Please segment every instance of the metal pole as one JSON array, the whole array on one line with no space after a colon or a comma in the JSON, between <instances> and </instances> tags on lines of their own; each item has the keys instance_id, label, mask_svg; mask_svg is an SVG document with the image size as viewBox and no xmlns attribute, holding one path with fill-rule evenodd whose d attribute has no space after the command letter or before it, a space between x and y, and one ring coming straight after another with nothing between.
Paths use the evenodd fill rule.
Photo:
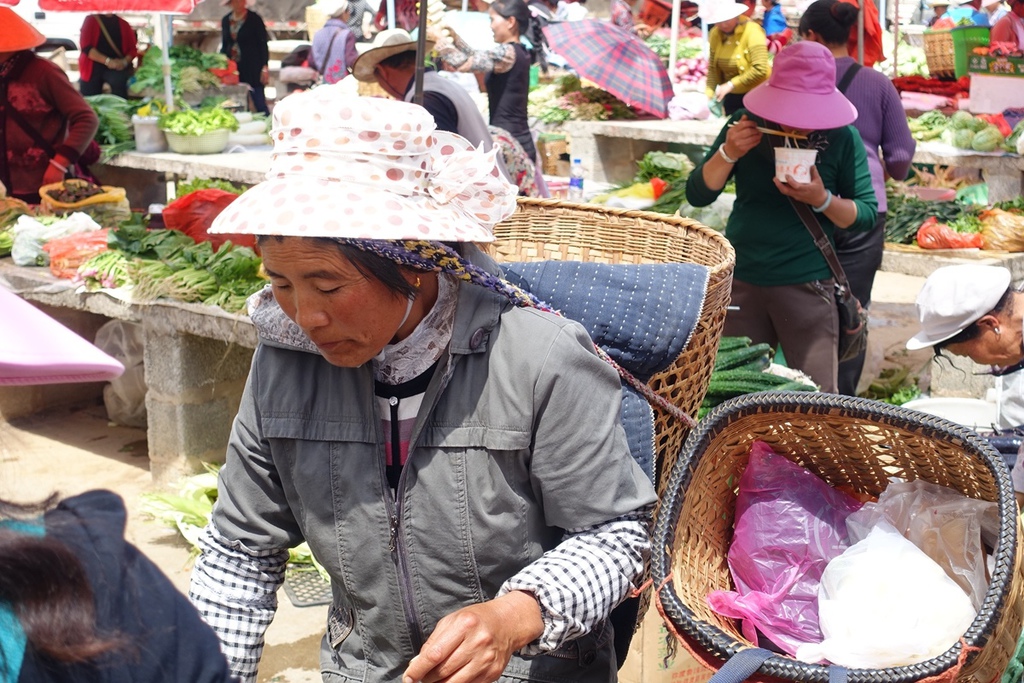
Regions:
<instances>
[{"instance_id":1,"label":"metal pole","mask_svg":"<svg viewBox=\"0 0 1024 683\"><path fill-rule=\"evenodd\" d=\"M395 4L395 0L386 0L386 5L388 28L390 29L394 29L396 25Z\"/></svg>"},{"instance_id":2,"label":"metal pole","mask_svg":"<svg viewBox=\"0 0 1024 683\"><path fill-rule=\"evenodd\" d=\"M171 15L167 15L161 14L159 23L161 48L162 52L162 68L164 84L164 91L166 103L168 111L174 111L175 107L171 74L171 68L169 52L172 43L173 25L173 20Z\"/></svg>"},{"instance_id":3,"label":"metal pole","mask_svg":"<svg viewBox=\"0 0 1024 683\"><path fill-rule=\"evenodd\" d=\"M427 20L427 0L419 0L418 33L417 37L416 64L414 83L414 93L413 102L418 105L422 106L423 100L423 83L425 70L426 46Z\"/></svg>"},{"instance_id":4,"label":"metal pole","mask_svg":"<svg viewBox=\"0 0 1024 683\"><path fill-rule=\"evenodd\" d=\"M674 87L676 80L677 48L677 42L679 37L681 6L681 0L673 0L672 5L670 41L670 49L668 71L670 81Z\"/></svg>"},{"instance_id":5,"label":"metal pole","mask_svg":"<svg viewBox=\"0 0 1024 683\"><path fill-rule=\"evenodd\" d=\"M893 59L893 73L894 77L898 76L898 46L900 41L899 18L899 0L894 0L894 19L895 33Z\"/></svg>"},{"instance_id":6,"label":"metal pole","mask_svg":"<svg viewBox=\"0 0 1024 683\"><path fill-rule=\"evenodd\" d=\"M865 4L870 0L859 0L858 29L858 55L857 60L859 64L863 66L864 62L864 47L865 15Z\"/></svg>"}]
</instances>

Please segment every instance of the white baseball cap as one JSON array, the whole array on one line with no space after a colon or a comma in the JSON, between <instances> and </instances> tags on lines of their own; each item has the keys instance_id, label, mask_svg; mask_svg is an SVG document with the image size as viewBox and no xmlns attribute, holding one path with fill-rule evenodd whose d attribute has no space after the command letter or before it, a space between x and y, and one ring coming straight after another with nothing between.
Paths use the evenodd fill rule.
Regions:
<instances>
[{"instance_id":1,"label":"white baseball cap","mask_svg":"<svg viewBox=\"0 0 1024 683\"><path fill-rule=\"evenodd\" d=\"M1012 283L1010 271L1005 268L994 266L965 264L942 267L934 271L927 279L916 300L916 307L921 329L905 346L911 350L926 348L954 337L980 318L992 311Z\"/></svg>"}]
</instances>

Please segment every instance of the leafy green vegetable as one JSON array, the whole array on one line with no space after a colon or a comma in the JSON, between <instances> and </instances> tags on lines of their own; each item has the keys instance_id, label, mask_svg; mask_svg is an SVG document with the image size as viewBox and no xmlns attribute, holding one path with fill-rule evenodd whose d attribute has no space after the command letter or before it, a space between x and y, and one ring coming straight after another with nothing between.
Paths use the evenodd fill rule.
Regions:
<instances>
[{"instance_id":1,"label":"leafy green vegetable","mask_svg":"<svg viewBox=\"0 0 1024 683\"><path fill-rule=\"evenodd\" d=\"M203 109L186 109L161 115L157 124L162 130L181 135L201 135L212 131L225 129L233 131L238 129L238 121L230 111L219 107Z\"/></svg>"},{"instance_id":2,"label":"leafy green vegetable","mask_svg":"<svg viewBox=\"0 0 1024 683\"><path fill-rule=\"evenodd\" d=\"M236 194L242 194L245 190L245 188L220 179L208 179L197 178L176 183L176 197L182 197L195 191L202 189L218 189Z\"/></svg>"},{"instance_id":3,"label":"leafy green vegetable","mask_svg":"<svg viewBox=\"0 0 1024 683\"><path fill-rule=\"evenodd\" d=\"M5 229L0 232L0 257L6 256L10 254L13 246L14 237L12 229Z\"/></svg>"},{"instance_id":4,"label":"leafy green vegetable","mask_svg":"<svg viewBox=\"0 0 1024 683\"><path fill-rule=\"evenodd\" d=\"M205 87L217 87L220 83L220 79L208 71L212 68L225 68L227 64L227 57L218 53L204 53L188 46L172 46L168 55L171 65L171 74L172 88L175 95L179 95L183 92L199 92ZM129 89L132 94L138 94L148 90L163 91L163 53L159 47L151 46L146 52L135 74Z\"/></svg>"},{"instance_id":5,"label":"leafy green vegetable","mask_svg":"<svg viewBox=\"0 0 1024 683\"><path fill-rule=\"evenodd\" d=\"M659 178L670 184L678 180L685 180L693 169L694 165L685 154L656 151L652 151L644 155L637 164L637 172L633 182L645 182L655 177Z\"/></svg>"}]
</instances>

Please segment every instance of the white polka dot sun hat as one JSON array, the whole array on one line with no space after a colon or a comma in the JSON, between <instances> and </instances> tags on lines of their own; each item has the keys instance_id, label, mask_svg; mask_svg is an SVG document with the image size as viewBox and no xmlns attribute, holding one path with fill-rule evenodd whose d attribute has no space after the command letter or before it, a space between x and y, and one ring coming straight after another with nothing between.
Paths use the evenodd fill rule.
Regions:
<instances>
[{"instance_id":1,"label":"white polka dot sun hat","mask_svg":"<svg viewBox=\"0 0 1024 683\"><path fill-rule=\"evenodd\" d=\"M359 97L340 84L322 86L287 97L275 106L271 135L274 147L268 179L245 192L218 216L208 232L221 233L385 240L419 240L469 242L493 242L493 226L515 211L517 190L501 175L496 162L497 147L484 153L459 136L436 129L432 116L420 106L382 98Z\"/></svg>"}]
</instances>

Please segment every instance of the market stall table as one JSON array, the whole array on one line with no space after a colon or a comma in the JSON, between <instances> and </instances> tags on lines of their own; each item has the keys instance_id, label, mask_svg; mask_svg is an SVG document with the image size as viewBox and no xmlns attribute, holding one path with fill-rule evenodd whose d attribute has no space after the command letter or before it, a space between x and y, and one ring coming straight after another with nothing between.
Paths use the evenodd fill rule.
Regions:
<instances>
[{"instance_id":1,"label":"market stall table","mask_svg":"<svg viewBox=\"0 0 1024 683\"><path fill-rule=\"evenodd\" d=\"M70 281L54 278L46 268L16 266L9 258L0 259L0 284L49 312L91 340L96 327L111 318L142 324L144 346L144 369L146 385L147 435L151 474L157 484L168 484L196 471L200 462L220 462L224 456L230 427L237 409L257 339L255 329L247 316L229 314L216 307L173 302L129 303L104 292L82 293ZM11 387L0 392L0 406L32 400L28 387ZM54 403L59 403L61 396L53 396Z\"/></svg>"},{"instance_id":2,"label":"market stall table","mask_svg":"<svg viewBox=\"0 0 1024 683\"><path fill-rule=\"evenodd\" d=\"M584 166L585 177L590 180L618 183L630 180L635 172L635 162L649 151L666 149L669 143L706 147L712 144L724 124L723 118L687 121L653 120L573 121L563 124L562 129L570 138L571 156L581 158ZM993 202L1011 200L1021 195L1024 172L1024 158L1018 155L978 153L962 150L937 142L919 142L914 159L914 163L939 165L968 169L981 169L983 179L989 184L989 199Z\"/></svg>"}]
</instances>

